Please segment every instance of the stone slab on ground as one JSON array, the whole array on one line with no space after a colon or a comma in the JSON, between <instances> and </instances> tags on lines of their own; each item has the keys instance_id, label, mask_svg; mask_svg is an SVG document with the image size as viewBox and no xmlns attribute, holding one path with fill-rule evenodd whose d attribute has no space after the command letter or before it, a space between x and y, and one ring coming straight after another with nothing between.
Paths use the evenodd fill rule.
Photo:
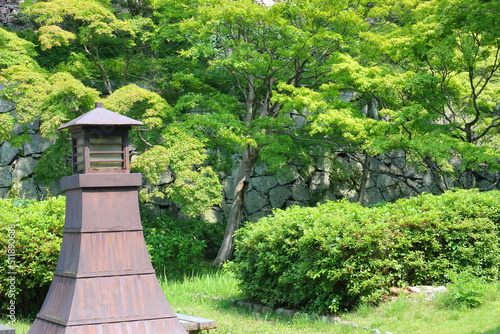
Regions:
<instances>
[{"instance_id":1,"label":"stone slab on ground","mask_svg":"<svg viewBox=\"0 0 500 334\"><path fill-rule=\"evenodd\" d=\"M15 334L15 329L12 328L2 324L0 324L0 334Z\"/></svg>"}]
</instances>

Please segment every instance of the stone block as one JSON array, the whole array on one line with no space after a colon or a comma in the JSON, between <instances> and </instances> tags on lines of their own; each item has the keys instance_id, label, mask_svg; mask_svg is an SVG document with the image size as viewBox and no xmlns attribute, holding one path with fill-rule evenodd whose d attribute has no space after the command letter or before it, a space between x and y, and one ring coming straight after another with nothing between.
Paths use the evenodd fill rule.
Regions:
<instances>
[{"instance_id":1,"label":"stone block","mask_svg":"<svg viewBox=\"0 0 500 334\"><path fill-rule=\"evenodd\" d=\"M266 198L260 195L256 190L253 190L248 192L246 197L245 204L245 209L247 210L248 214L252 214L260 210L269 204L269 200Z\"/></svg>"},{"instance_id":2,"label":"stone block","mask_svg":"<svg viewBox=\"0 0 500 334\"><path fill-rule=\"evenodd\" d=\"M8 101L0 99L0 114L4 114L13 111L16 107L17 106L13 103L11 103ZM1 7L0 10L0 15L2 15L5 19L6 17L6 16L1 14L5 14Z\"/></svg>"},{"instance_id":3,"label":"stone block","mask_svg":"<svg viewBox=\"0 0 500 334\"><path fill-rule=\"evenodd\" d=\"M290 197L291 197L292 193L292 191L286 186L279 186L274 188L269 191L269 197L271 204L272 208L282 208Z\"/></svg>"},{"instance_id":4,"label":"stone block","mask_svg":"<svg viewBox=\"0 0 500 334\"><path fill-rule=\"evenodd\" d=\"M334 160L330 157L326 156L322 156L317 159L316 166L318 170L329 172L332 172L336 166Z\"/></svg>"},{"instance_id":5,"label":"stone block","mask_svg":"<svg viewBox=\"0 0 500 334\"><path fill-rule=\"evenodd\" d=\"M312 179L311 178L310 189L313 191L322 190L326 190L330 188L330 173L328 172L319 171L319 172L314 173Z\"/></svg>"},{"instance_id":6,"label":"stone block","mask_svg":"<svg viewBox=\"0 0 500 334\"><path fill-rule=\"evenodd\" d=\"M309 190L307 186L303 181L299 180L297 180L292 186L292 196L295 201L307 201L311 199L311 195Z\"/></svg>"},{"instance_id":7,"label":"stone block","mask_svg":"<svg viewBox=\"0 0 500 334\"><path fill-rule=\"evenodd\" d=\"M38 200L39 198L39 194L37 186L35 182L32 178L27 179L23 180L18 184L18 197L22 199L33 199Z\"/></svg>"},{"instance_id":8,"label":"stone block","mask_svg":"<svg viewBox=\"0 0 500 334\"><path fill-rule=\"evenodd\" d=\"M0 148L0 166L6 166L10 164L12 162L19 152L19 149L13 146L8 142L5 142Z\"/></svg>"},{"instance_id":9,"label":"stone block","mask_svg":"<svg viewBox=\"0 0 500 334\"><path fill-rule=\"evenodd\" d=\"M396 180L388 175L382 174L380 175L378 175L376 179L376 183L377 187L381 189L393 186L396 184Z\"/></svg>"},{"instance_id":10,"label":"stone block","mask_svg":"<svg viewBox=\"0 0 500 334\"><path fill-rule=\"evenodd\" d=\"M306 125L307 123L307 118L305 115L299 114L290 114L290 117L293 119L295 127L300 128Z\"/></svg>"},{"instance_id":11,"label":"stone block","mask_svg":"<svg viewBox=\"0 0 500 334\"><path fill-rule=\"evenodd\" d=\"M173 182L174 181L174 177L172 172L170 170L166 170L160 177L160 178L159 182L154 185L158 185L157 186L169 184Z\"/></svg>"},{"instance_id":12,"label":"stone block","mask_svg":"<svg viewBox=\"0 0 500 334\"><path fill-rule=\"evenodd\" d=\"M402 197L402 193L400 188L396 185L390 187L388 187L383 190L381 190L385 201L387 202L391 202L396 200Z\"/></svg>"},{"instance_id":13,"label":"stone block","mask_svg":"<svg viewBox=\"0 0 500 334\"><path fill-rule=\"evenodd\" d=\"M0 187L8 187L10 186L12 182L11 167L0 167Z\"/></svg>"},{"instance_id":14,"label":"stone block","mask_svg":"<svg viewBox=\"0 0 500 334\"><path fill-rule=\"evenodd\" d=\"M226 199L231 200L234 198L234 183L235 179L231 177L228 177L224 179L223 184L223 188L225 196Z\"/></svg>"},{"instance_id":15,"label":"stone block","mask_svg":"<svg viewBox=\"0 0 500 334\"><path fill-rule=\"evenodd\" d=\"M374 204L379 203L383 201L385 201L385 199L379 189L375 187L371 187L371 188L366 189L366 196L367 202L364 204Z\"/></svg>"},{"instance_id":16,"label":"stone block","mask_svg":"<svg viewBox=\"0 0 500 334\"><path fill-rule=\"evenodd\" d=\"M202 214L203 219L208 222L213 223L222 222L224 218L224 214L222 211L214 209L212 209L206 212L207 213Z\"/></svg>"},{"instance_id":17,"label":"stone block","mask_svg":"<svg viewBox=\"0 0 500 334\"><path fill-rule=\"evenodd\" d=\"M268 168L267 164L258 164L254 167L253 171L253 175L258 176L264 175L268 173ZM236 172L238 172L238 169L236 169Z\"/></svg>"},{"instance_id":18,"label":"stone block","mask_svg":"<svg viewBox=\"0 0 500 334\"><path fill-rule=\"evenodd\" d=\"M47 185L39 184L37 185L43 198L54 196L58 195L62 193L61 181L60 180L56 180Z\"/></svg>"},{"instance_id":19,"label":"stone block","mask_svg":"<svg viewBox=\"0 0 500 334\"><path fill-rule=\"evenodd\" d=\"M0 324L0 334L15 334L15 329L12 328L2 324Z\"/></svg>"},{"instance_id":20,"label":"stone block","mask_svg":"<svg viewBox=\"0 0 500 334\"><path fill-rule=\"evenodd\" d=\"M23 145L24 153L25 155L29 155L37 153L41 153L45 151L52 143L52 142L47 141L44 139L39 135L35 135L31 134L30 137L31 142L24 143Z\"/></svg>"},{"instance_id":21,"label":"stone block","mask_svg":"<svg viewBox=\"0 0 500 334\"><path fill-rule=\"evenodd\" d=\"M255 177L251 178L251 183L254 189L258 191L261 195L265 194L271 189L277 185L278 183L275 177L271 176L261 176L259 177Z\"/></svg>"},{"instance_id":22,"label":"stone block","mask_svg":"<svg viewBox=\"0 0 500 334\"><path fill-rule=\"evenodd\" d=\"M291 183L298 179L300 176L299 171L298 173L297 167L293 166L289 166L289 170L283 171L277 175L277 180L278 184L283 185Z\"/></svg>"},{"instance_id":23,"label":"stone block","mask_svg":"<svg viewBox=\"0 0 500 334\"><path fill-rule=\"evenodd\" d=\"M21 180L26 177L27 177L33 173L35 166L37 162L36 160L30 157L22 157L24 158L19 158L16 162L12 175L13 180Z\"/></svg>"}]
</instances>

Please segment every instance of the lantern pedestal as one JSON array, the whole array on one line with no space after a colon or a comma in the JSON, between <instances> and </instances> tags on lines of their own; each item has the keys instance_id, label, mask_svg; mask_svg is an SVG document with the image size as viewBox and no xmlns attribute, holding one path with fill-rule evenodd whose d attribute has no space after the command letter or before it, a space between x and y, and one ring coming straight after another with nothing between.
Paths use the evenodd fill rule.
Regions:
<instances>
[{"instance_id":1,"label":"lantern pedestal","mask_svg":"<svg viewBox=\"0 0 500 334\"><path fill-rule=\"evenodd\" d=\"M28 333L59 334L133 334L143 333L166 334L186 333L163 294L148 255L139 214L138 189L141 184L141 174L107 174L81 174L63 178L63 188L67 191L66 218L61 251L54 277L45 301L33 325Z\"/></svg>"}]
</instances>

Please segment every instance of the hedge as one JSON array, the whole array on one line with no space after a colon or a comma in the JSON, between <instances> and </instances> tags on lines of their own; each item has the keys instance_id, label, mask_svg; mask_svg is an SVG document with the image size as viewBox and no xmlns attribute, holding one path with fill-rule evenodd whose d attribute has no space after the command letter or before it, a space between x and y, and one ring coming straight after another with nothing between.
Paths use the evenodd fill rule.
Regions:
<instances>
[{"instance_id":1,"label":"hedge","mask_svg":"<svg viewBox=\"0 0 500 334\"><path fill-rule=\"evenodd\" d=\"M294 207L287 210L278 210L271 216L252 224L248 224L236 234L235 261L229 266L240 281L241 289L248 298L272 306L283 306L321 313L333 313L351 309L361 302L376 303L386 296L390 287L395 286L444 284L449 281L449 274L466 271L488 280L498 279L500 264L499 232L500 220L500 191L482 192L474 190L453 190L438 196L427 194L379 207L370 208L344 201L327 203L313 208Z\"/></svg>"},{"instance_id":2,"label":"hedge","mask_svg":"<svg viewBox=\"0 0 500 334\"><path fill-rule=\"evenodd\" d=\"M0 264L0 302L4 309L11 299L16 301L16 315L27 314L32 314L37 312L43 301L50 285L57 262L60 248L65 209L65 199L61 197L55 197L41 202L33 201L5 199L0 201ZM14 298L10 298L12 293L11 286L16 289ZM14 269L8 264L15 264ZM15 282L10 281L15 277Z\"/></svg>"}]
</instances>

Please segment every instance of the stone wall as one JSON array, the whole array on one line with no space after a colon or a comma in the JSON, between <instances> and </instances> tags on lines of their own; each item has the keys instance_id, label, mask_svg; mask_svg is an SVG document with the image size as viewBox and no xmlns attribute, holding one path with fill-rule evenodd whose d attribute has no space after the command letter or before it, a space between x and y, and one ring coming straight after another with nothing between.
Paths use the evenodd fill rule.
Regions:
<instances>
[{"instance_id":1,"label":"stone wall","mask_svg":"<svg viewBox=\"0 0 500 334\"><path fill-rule=\"evenodd\" d=\"M14 24L16 16L19 12L19 4L25 1L23 0L0 0L0 25L10 25Z\"/></svg>"},{"instance_id":2,"label":"stone wall","mask_svg":"<svg viewBox=\"0 0 500 334\"><path fill-rule=\"evenodd\" d=\"M243 212L243 220L254 221L271 213L273 209L281 209L295 205L302 206L312 206L328 200L348 199L355 202L358 198L358 190L362 172L360 164L352 162L341 156L331 156L319 148L310 152L316 162L315 166L290 165L288 170L278 174L270 172L265 165L257 165L251 178ZM17 148L8 142L0 143L0 198L13 197L27 199L42 199L48 196L61 194L60 180L48 186L35 183L34 175L35 166L42 154L51 144L39 135L39 121L23 126L16 126L13 135L25 135L28 140ZM404 165L404 159L395 152L393 156L382 159L371 158L370 164L373 171L368 180L366 192L367 196L365 204L373 204L383 201L390 202L401 198L410 197L422 192L438 193L440 187L430 174L420 173ZM212 221L222 222L226 220L233 200L232 196L237 169L223 179L224 191L224 199L221 207L213 210L205 218ZM160 211L174 211L168 200L158 199L153 205ZM5 101L0 100L0 113L15 113L15 106ZM165 187L175 178L165 172L160 183L152 186ZM478 187L487 188L495 183L495 177L481 179ZM399 181L388 174L402 173L407 176L406 182ZM447 188L451 185L440 184L441 188ZM59 166L53 166L55 170Z\"/></svg>"},{"instance_id":3,"label":"stone wall","mask_svg":"<svg viewBox=\"0 0 500 334\"><path fill-rule=\"evenodd\" d=\"M244 219L250 221L255 221L269 214L274 209L281 209L295 205L302 206L312 206L330 200L346 199L357 202L359 185L361 174L361 165L352 163L341 157L332 157L317 155L315 158L316 166L309 166L291 165L290 172L278 176L268 173L265 167L256 168L250 182L243 213ZM393 158L381 160L372 157L371 166L376 172L372 173L367 184L367 198L365 204L374 204L385 201L390 202L403 198L414 196L421 192L427 192L434 193L438 192L435 182L430 175L418 173L411 168L404 168L405 175L412 175L410 186L387 175L390 172L401 172L401 166L396 166L398 160ZM224 179L224 191L225 199L222 210L213 212L212 220L220 221L227 217L232 200L232 191L236 173Z\"/></svg>"},{"instance_id":4,"label":"stone wall","mask_svg":"<svg viewBox=\"0 0 500 334\"><path fill-rule=\"evenodd\" d=\"M34 171L36 163L43 153L51 144L40 136L38 132L39 122L36 121L25 126L16 126L13 131L14 136L26 135L29 140L17 147L8 142L0 143L0 198L13 197L19 197L25 199L41 199L50 194L60 194L60 187L57 183L50 186L37 185L34 180ZM0 114L5 113L15 113L15 106L8 102L0 99Z\"/></svg>"}]
</instances>

